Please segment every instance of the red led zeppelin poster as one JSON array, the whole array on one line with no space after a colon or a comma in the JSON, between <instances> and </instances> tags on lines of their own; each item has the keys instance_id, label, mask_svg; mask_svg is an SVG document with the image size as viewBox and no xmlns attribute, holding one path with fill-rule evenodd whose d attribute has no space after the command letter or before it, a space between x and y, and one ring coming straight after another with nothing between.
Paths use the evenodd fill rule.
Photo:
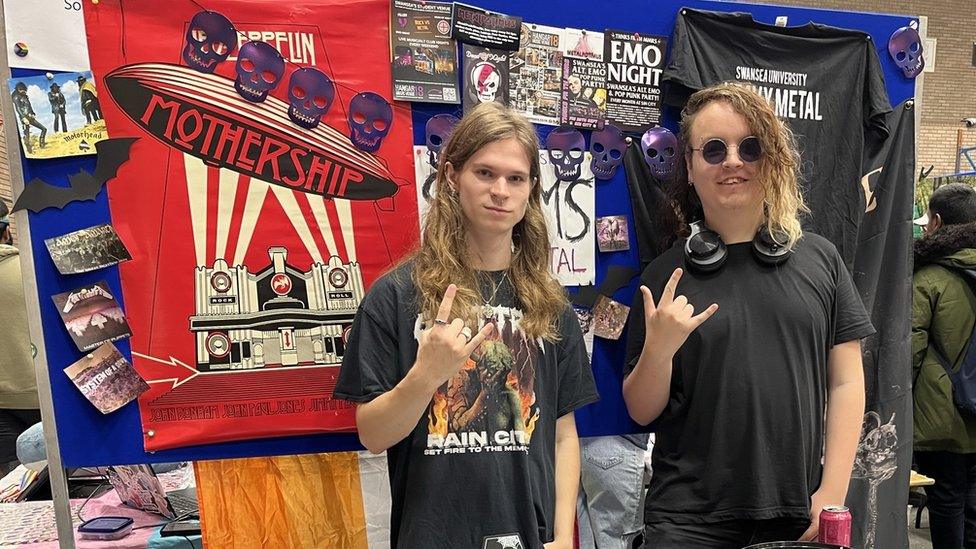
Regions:
<instances>
[{"instance_id":1,"label":"red led zeppelin poster","mask_svg":"<svg viewBox=\"0 0 976 549\"><path fill-rule=\"evenodd\" d=\"M152 387L139 400L146 451L244 439L352 429L354 409L331 398L347 332L366 289L416 238L417 211L412 185L411 124L407 104L390 105L388 2L325 0L286 3L269 0L175 0L167 3L105 1L85 6L90 55L104 115L112 138L137 138L108 189L112 222L134 257L121 267L125 309L130 324L134 366Z\"/></svg>"}]
</instances>

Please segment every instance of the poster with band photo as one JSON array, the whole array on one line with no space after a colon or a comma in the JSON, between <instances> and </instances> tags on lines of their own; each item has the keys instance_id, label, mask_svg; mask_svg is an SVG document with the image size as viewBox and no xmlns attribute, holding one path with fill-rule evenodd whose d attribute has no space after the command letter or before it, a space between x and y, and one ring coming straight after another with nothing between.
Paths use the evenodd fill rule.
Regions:
<instances>
[{"instance_id":1,"label":"poster with band photo","mask_svg":"<svg viewBox=\"0 0 976 549\"><path fill-rule=\"evenodd\" d=\"M565 125L588 129L601 129L605 123L607 101L606 76L606 66L603 62L587 59L579 59L566 56L563 60L562 101L559 122Z\"/></svg>"},{"instance_id":2,"label":"poster with band photo","mask_svg":"<svg viewBox=\"0 0 976 549\"><path fill-rule=\"evenodd\" d=\"M607 252L629 250L629 235L628 224L626 216L620 215L615 216L608 216L596 218L598 248L602 252Z\"/></svg>"},{"instance_id":3,"label":"poster with band photo","mask_svg":"<svg viewBox=\"0 0 976 549\"><path fill-rule=\"evenodd\" d=\"M119 238L114 228L108 224L104 224L65 234L61 236L48 239L44 241L50 255L60 274L77 274L91 271L132 259L130 254Z\"/></svg>"},{"instance_id":4,"label":"poster with band photo","mask_svg":"<svg viewBox=\"0 0 976 549\"><path fill-rule=\"evenodd\" d=\"M564 28L562 43L564 50L564 55L579 59L588 59L596 61L604 61L604 37L603 33L584 29L570 28Z\"/></svg>"},{"instance_id":5,"label":"poster with band photo","mask_svg":"<svg viewBox=\"0 0 976 549\"><path fill-rule=\"evenodd\" d=\"M630 307L614 300L604 295L600 295L597 300L593 308L593 327L594 335L606 339L617 340L622 333L630 311Z\"/></svg>"},{"instance_id":6,"label":"poster with band photo","mask_svg":"<svg viewBox=\"0 0 976 549\"><path fill-rule=\"evenodd\" d=\"M92 352L63 370L75 385L90 402L104 414L112 412L134 400L141 394L149 390L149 386L112 343L105 342Z\"/></svg>"},{"instance_id":7,"label":"poster with band photo","mask_svg":"<svg viewBox=\"0 0 976 549\"><path fill-rule=\"evenodd\" d=\"M102 117L99 96L92 73L88 72L51 74L22 78L11 78L8 83L22 147L26 157L40 159L95 154L95 143L108 138L105 121Z\"/></svg>"},{"instance_id":8,"label":"poster with band photo","mask_svg":"<svg viewBox=\"0 0 976 549\"><path fill-rule=\"evenodd\" d=\"M110 342L130 336L131 334L125 315L105 281L100 282L56 295L52 298L65 325L79 350L88 351L97 347L105 342Z\"/></svg>"},{"instance_id":9,"label":"poster with band photo","mask_svg":"<svg viewBox=\"0 0 976 549\"><path fill-rule=\"evenodd\" d=\"M457 44L451 37L451 14L452 8L450 3L403 0L393 0L391 12L390 31L392 59L393 99L397 100L455 104L459 102L457 80Z\"/></svg>"},{"instance_id":10,"label":"poster with band photo","mask_svg":"<svg viewBox=\"0 0 976 549\"><path fill-rule=\"evenodd\" d=\"M509 63L510 74L509 97L509 105L535 124L558 125L562 74L562 54L560 50L562 34L562 29L540 25L523 23L519 50L512 53Z\"/></svg>"}]
</instances>

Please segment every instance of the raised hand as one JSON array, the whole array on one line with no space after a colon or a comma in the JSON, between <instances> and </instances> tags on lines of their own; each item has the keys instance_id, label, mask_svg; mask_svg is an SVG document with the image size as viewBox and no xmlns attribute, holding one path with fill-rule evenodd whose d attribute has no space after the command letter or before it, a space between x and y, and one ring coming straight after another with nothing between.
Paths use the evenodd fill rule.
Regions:
<instances>
[{"instance_id":1,"label":"raised hand","mask_svg":"<svg viewBox=\"0 0 976 549\"><path fill-rule=\"evenodd\" d=\"M663 291L659 302L655 304L650 290L642 285L640 289L643 296L645 323L645 349L652 349L657 356L673 357L689 335L716 312L719 307L714 303L699 314L695 315L695 309L684 295L675 296L677 286L682 274L682 269L677 268L673 273Z\"/></svg>"},{"instance_id":2,"label":"raised hand","mask_svg":"<svg viewBox=\"0 0 976 549\"><path fill-rule=\"evenodd\" d=\"M474 350L478 348L484 340L493 330L493 325L488 323L474 337L459 317L448 322L457 287L452 283L446 290L432 326L420 335L416 364L423 369L435 386L439 386L456 374Z\"/></svg>"}]
</instances>

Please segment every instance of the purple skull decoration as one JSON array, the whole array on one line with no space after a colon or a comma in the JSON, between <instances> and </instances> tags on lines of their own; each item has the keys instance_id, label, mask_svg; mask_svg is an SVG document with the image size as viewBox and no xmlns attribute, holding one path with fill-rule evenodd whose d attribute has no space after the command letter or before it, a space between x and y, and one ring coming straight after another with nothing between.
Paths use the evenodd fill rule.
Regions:
<instances>
[{"instance_id":1,"label":"purple skull decoration","mask_svg":"<svg viewBox=\"0 0 976 549\"><path fill-rule=\"evenodd\" d=\"M429 164L436 168L438 160L439 152L456 126L459 122L458 118L450 114L437 114L429 119L426 125L425 130L426 137L425 141L429 152L428 159Z\"/></svg>"},{"instance_id":2,"label":"purple skull decoration","mask_svg":"<svg viewBox=\"0 0 976 549\"><path fill-rule=\"evenodd\" d=\"M373 92L360 92L351 100L348 117L348 121L351 132L351 140L356 147L366 152L373 153L379 149L383 138L389 133L392 123L392 107L383 97Z\"/></svg>"},{"instance_id":3,"label":"purple skull decoration","mask_svg":"<svg viewBox=\"0 0 976 549\"><path fill-rule=\"evenodd\" d=\"M237 46L237 33L233 25L226 17L219 13L210 11L200 11L192 18L185 37L186 43L182 55L183 60L190 67L202 73L213 73L219 63L225 61Z\"/></svg>"},{"instance_id":4,"label":"purple skull decoration","mask_svg":"<svg viewBox=\"0 0 976 549\"><path fill-rule=\"evenodd\" d=\"M646 162L655 178L662 180L670 179L675 174L675 162L678 149L677 139L671 131L662 127L655 127L646 131L641 138L641 148Z\"/></svg>"},{"instance_id":5,"label":"purple skull decoration","mask_svg":"<svg viewBox=\"0 0 976 549\"><path fill-rule=\"evenodd\" d=\"M912 26L906 26L897 29L891 36L888 43L888 51L898 67L902 69L905 76L909 78L914 78L920 74L925 66L921 39L916 28Z\"/></svg>"},{"instance_id":6,"label":"purple skull decoration","mask_svg":"<svg viewBox=\"0 0 976 549\"><path fill-rule=\"evenodd\" d=\"M333 102L335 95L335 87L331 78L317 69L305 67L294 71L290 78L288 87L289 107L288 114L290 119L299 126L308 129L312 129L316 127Z\"/></svg>"},{"instance_id":7,"label":"purple skull decoration","mask_svg":"<svg viewBox=\"0 0 976 549\"><path fill-rule=\"evenodd\" d=\"M272 46L264 42L256 41L249 41L241 46L236 67L237 76L235 83L235 88L244 99L253 102L261 102L265 100L269 92L277 86L283 77L285 63L280 53Z\"/></svg>"},{"instance_id":8,"label":"purple skull decoration","mask_svg":"<svg viewBox=\"0 0 976 549\"><path fill-rule=\"evenodd\" d=\"M556 178L560 181L566 181L571 182L579 179L585 150L585 141L582 133L570 126L560 126L551 131L547 137L546 144L549 158L555 168Z\"/></svg>"},{"instance_id":9,"label":"purple skull decoration","mask_svg":"<svg viewBox=\"0 0 976 549\"><path fill-rule=\"evenodd\" d=\"M592 132L590 150L592 156L591 163L591 170L596 178L602 180L612 179L617 169L623 160L623 153L626 147L623 133L616 125L606 124L603 129Z\"/></svg>"}]
</instances>

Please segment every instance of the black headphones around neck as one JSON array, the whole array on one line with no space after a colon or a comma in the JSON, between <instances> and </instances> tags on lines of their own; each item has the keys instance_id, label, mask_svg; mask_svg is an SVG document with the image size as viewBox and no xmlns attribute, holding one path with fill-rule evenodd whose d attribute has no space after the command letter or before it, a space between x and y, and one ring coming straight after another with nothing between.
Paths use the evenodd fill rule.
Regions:
<instances>
[{"instance_id":1,"label":"black headphones around neck","mask_svg":"<svg viewBox=\"0 0 976 549\"><path fill-rule=\"evenodd\" d=\"M718 233L709 229L702 220L690 224L691 232L684 244L684 252L686 264L693 270L703 273L710 273L718 271L722 267L728 256L727 247ZM762 265L771 266L777 266L784 263L792 253L792 249L776 242L773 238L764 223L752 240L752 250L754 258Z\"/></svg>"}]
</instances>

